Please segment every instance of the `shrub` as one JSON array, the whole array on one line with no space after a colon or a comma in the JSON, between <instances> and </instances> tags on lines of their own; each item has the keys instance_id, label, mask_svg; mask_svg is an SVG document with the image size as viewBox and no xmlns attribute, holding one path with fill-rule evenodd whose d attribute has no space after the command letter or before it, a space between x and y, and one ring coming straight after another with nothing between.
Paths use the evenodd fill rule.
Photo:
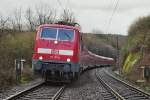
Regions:
<instances>
[{"instance_id":1,"label":"shrub","mask_svg":"<svg viewBox=\"0 0 150 100\"><path fill-rule=\"evenodd\" d=\"M124 70L122 70L124 74L128 74L132 69L133 67L137 62L137 60L138 62L141 56L140 53L129 53L129 54L124 62L123 69Z\"/></svg>"},{"instance_id":2,"label":"shrub","mask_svg":"<svg viewBox=\"0 0 150 100\"><path fill-rule=\"evenodd\" d=\"M9 34L0 38L0 55L1 53L0 60L0 85L4 85L13 84L15 80L14 81L15 77L15 73L14 60L18 58L22 58L26 59L28 64L31 65L31 61L33 49L34 37L34 33L17 33L13 35Z\"/></svg>"}]
</instances>

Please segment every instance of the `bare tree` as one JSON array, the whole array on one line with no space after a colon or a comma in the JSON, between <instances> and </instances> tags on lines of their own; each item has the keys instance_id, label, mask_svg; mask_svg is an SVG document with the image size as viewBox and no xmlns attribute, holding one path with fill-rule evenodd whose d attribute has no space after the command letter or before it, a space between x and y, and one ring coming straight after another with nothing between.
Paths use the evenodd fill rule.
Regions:
<instances>
[{"instance_id":1,"label":"bare tree","mask_svg":"<svg viewBox=\"0 0 150 100\"><path fill-rule=\"evenodd\" d=\"M0 19L0 29L3 34L4 30L7 30L8 28L7 24L9 20L9 17L5 17L5 19L1 14Z\"/></svg>"},{"instance_id":2,"label":"bare tree","mask_svg":"<svg viewBox=\"0 0 150 100\"><path fill-rule=\"evenodd\" d=\"M17 9L13 12L13 16L11 20L12 27L14 31L18 31L21 32L22 30L22 9L20 8L21 9Z\"/></svg>"},{"instance_id":3,"label":"bare tree","mask_svg":"<svg viewBox=\"0 0 150 100\"><path fill-rule=\"evenodd\" d=\"M14 19L15 18L12 18L10 19L12 31L17 31L17 28L16 23Z\"/></svg>"},{"instance_id":4,"label":"bare tree","mask_svg":"<svg viewBox=\"0 0 150 100\"><path fill-rule=\"evenodd\" d=\"M66 11L65 9L61 16L61 20L67 22L76 22L75 19L73 12L70 12L70 11L66 9Z\"/></svg>"},{"instance_id":5,"label":"bare tree","mask_svg":"<svg viewBox=\"0 0 150 100\"><path fill-rule=\"evenodd\" d=\"M44 5L46 6L43 5L42 6L36 7L37 23L37 25L46 24L54 23L56 16L56 11L52 9L51 10L48 6Z\"/></svg>"},{"instance_id":6,"label":"bare tree","mask_svg":"<svg viewBox=\"0 0 150 100\"><path fill-rule=\"evenodd\" d=\"M26 10L25 17L28 23L28 26L27 26L30 31L34 31L35 29L35 22L34 18L35 20L32 9L30 8L29 8Z\"/></svg>"}]
</instances>

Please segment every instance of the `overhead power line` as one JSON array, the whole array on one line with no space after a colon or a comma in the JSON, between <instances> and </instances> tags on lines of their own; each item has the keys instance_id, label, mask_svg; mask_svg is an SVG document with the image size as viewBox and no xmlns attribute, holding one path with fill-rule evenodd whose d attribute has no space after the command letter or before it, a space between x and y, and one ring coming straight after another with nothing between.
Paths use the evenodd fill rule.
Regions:
<instances>
[{"instance_id":1,"label":"overhead power line","mask_svg":"<svg viewBox=\"0 0 150 100\"><path fill-rule=\"evenodd\" d=\"M65 10L64 6L63 8L61 1L60 3L60 0L57 0L58 3L61 8L61 9Z\"/></svg>"},{"instance_id":2,"label":"overhead power line","mask_svg":"<svg viewBox=\"0 0 150 100\"><path fill-rule=\"evenodd\" d=\"M119 0L116 0L115 6L109 19L107 28L106 29L106 34L108 34L109 30L110 29L113 18L113 16L114 16L117 9L119 5Z\"/></svg>"}]
</instances>

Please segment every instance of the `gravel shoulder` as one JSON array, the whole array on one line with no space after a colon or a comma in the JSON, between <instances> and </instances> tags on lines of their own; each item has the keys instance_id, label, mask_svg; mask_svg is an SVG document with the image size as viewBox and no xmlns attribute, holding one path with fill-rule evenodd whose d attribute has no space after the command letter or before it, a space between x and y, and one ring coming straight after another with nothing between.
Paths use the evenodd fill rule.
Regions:
<instances>
[{"instance_id":1,"label":"gravel shoulder","mask_svg":"<svg viewBox=\"0 0 150 100\"><path fill-rule=\"evenodd\" d=\"M93 69L94 70L90 70L86 72L81 76L79 80L76 81L71 84L70 85L65 91L62 95L63 96L59 99L62 100L103 100L102 92L104 92L98 81L95 76L95 70Z\"/></svg>"},{"instance_id":2,"label":"gravel shoulder","mask_svg":"<svg viewBox=\"0 0 150 100\"><path fill-rule=\"evenodd\" d=\"M21 85L10 87L6 89L0 89L0 100L4 99L10 96L11 95L12 95L25 89L26 88L30 87L37 84L42 80L40 79L36 79L32 81L27 84Z\"/></svg>"}]
</instances>

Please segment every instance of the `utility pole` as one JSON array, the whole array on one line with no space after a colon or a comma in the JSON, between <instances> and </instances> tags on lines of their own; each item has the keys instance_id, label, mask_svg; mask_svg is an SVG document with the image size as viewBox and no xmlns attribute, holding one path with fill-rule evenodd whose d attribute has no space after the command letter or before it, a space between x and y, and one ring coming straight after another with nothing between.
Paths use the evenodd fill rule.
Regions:
<instances>
[{"instance_id":1,"label":"utility pole","mask_svg":"<svg viewBox=\"0 0 150 100\"><path fill-rule=\"evenodd\" d=\"M120 74L121 70L119 66L119 37L120 36L116 35L116 42L117 54L117 62L116 67L119 68L119 72Z\"/></svg>"}]
</instances>

